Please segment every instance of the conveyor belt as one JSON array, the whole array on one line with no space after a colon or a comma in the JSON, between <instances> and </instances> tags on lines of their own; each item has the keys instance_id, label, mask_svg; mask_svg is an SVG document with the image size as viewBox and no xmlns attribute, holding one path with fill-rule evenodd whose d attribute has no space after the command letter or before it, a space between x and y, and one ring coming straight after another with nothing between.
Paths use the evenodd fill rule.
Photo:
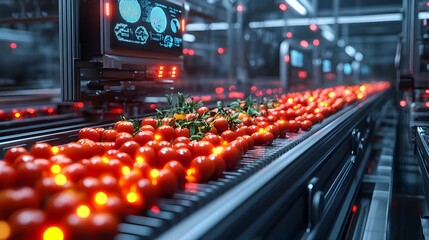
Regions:
<instances>
[{"instance_id":1,"label":"conveyor belt","mask_svg":"<svg viewBox=\"0 0 429 240\"><path fill-rule=\"evenodd\" d=\"M288 133L287 139L276 139L271 146L257 147L253 150L249 150L234 171L225 172L222 178L202 184L187 184L185 189L176 193L170 198L160 199L158 205L145 213L127 216L118 227L120 233L115 239L149 239L157 237L164 239L225 239L233 237L246 239L258 237L265 239L284 239L295 238L322 239L328 236L338 236L342 230L341 226L332 228L336 222L340 222L347 217L363 172L362 156L379 109L388 96L387 91L368 98L363 102L354 104L331 116L315 126L310 132ZM28 146L36 142L48 142L55 145L77 140L78 125L75 129L38 136L34 135L28 138L0 143L2 149L17 145ZM100 125L106 127L112 124Z\"/></svg>"}]
</instances>

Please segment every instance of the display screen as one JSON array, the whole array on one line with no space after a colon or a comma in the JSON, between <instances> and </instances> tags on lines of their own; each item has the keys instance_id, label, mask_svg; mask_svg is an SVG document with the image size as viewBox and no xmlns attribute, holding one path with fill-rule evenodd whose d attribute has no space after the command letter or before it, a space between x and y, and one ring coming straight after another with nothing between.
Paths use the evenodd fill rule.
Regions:
<instances>
[{"instance_id":1,"label":"display screen","mask_svg":"<svg viewBox=\"0 0 429 240\"><path fill-rule=\"evenodd\" d=\"M292 66L296 67L301 68L304 66L304 58L303 53L300 52L295 50L291 50L290 54L291 56L291 61L290 61Z\"/></svg>"},{"instance_id":2,"label":"display screen","mask_svg":"<svg viewBox=\"0 0 429 240\"><path fill-rule=\"evenodd\" d=\"M153 52L162 52L177 55L182 55L182 27L181 23L182 17L182 7L166 1L155 0L118 0L112 1L111 14L111 47L115 49L136 51Z\"/></svg>"},{"instance_id":3,"label":"display screen","mask_svg":"<svg viewBox=\"0 0 429 240\"><path fill-rule=\"evenodd\" d=\"M324 59L322 62L322 72L327 73L327 72L331 72L332 68L332 65L330 60Z\"/></svg>"}]
</instances>

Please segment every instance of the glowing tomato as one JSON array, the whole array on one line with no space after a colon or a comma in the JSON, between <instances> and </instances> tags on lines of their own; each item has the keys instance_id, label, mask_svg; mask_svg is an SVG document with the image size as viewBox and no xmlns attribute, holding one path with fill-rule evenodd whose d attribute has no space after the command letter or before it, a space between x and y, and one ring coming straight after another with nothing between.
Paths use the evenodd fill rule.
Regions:
<instances>
[{"instance_id":1,"label":"glowing tomato","mask_svg":"<svg viewBox=\"0 0 429 240\"><path fill-rule=\"evenodd\" d=\"M118 132L116 130L112 129L107 129L109 130L104 130L101 136L102 136L101 139L104 142L113 142L115 141L118 134Z\"/></svg>"},{"instance_id":2,"label":"glowing tomato","mask_svg":"<svg viewBox=\"0 0 429 240\"><path fill-rule=\"evenodd\" d=\"M40 202L39 196L37 195L35 190L29 187L21 187L23 188L11 189L7 189L0 191L0 219L6 219L14 212L20 209L27 208L36 208L39 206Z\"/></svg>"},{"instance_id":3,"label":"glowing tomato","mask_svg":"<svg viewBox=\"0 0 429 240\"><path fill-rule=\"evenodd\" d=\"M29 152L23 147L13 147L9 149L5 152L4 159L4 161L9 162L7 163L13 164L16 158L21 155L24 154L29 154Z\"/></svg>"},{"instance_id":4,"label":"glowing tomato","mask_svg":"<svg viewBox=\"0 0 429 240\"><path fill-rule=\"evenodd\" d=\"M178 161L169 161L164 165L164 169L168 169L172 171L176 176L180 187L183 188L184 188L185 182L186 181L185 176L185 169L182 164Z\"/></svg>"},{"instance_id":5,"label":"glowing tomato","mask_svg":"<svg viewBox=\"0 0 429 240\"><path fill-rule=\"evenodd\" d=\"M141 122L141 126L149 125L156 129L157 125L157 120L153 118L149 117L145 117L147 118L143 118Z\"/></svg>"},{"instance_id":6,"label":"glowing tomato","mask_svg":"<svg viewBox=\"0 0 429 240\"><path fill-rule=\"evenodd\" d=\"M228 147L224 148L221 154L227 166L227 170L231 170L235 168L238 163L242 158L242 156L240 150L235 147L230 146L226 146Z\"/></svg>"},{"instance_id":7,"label":"glowing tomato","mask_svg":"<svg viewBox=\"0 0 429 240\"><path fill-rule=\"evenodd\" d=\"M15 169L14 168L10 166L5 164L6 165L0 166L0 190L3 189L12 187L14 185L17 178L17 174Z\"/></svg>"},{"instance_id":8,"label":"glowing tomato","mask_svg":"<svg viewBox=\"0 0 429 240\"><path fill-rule=\"evenodd\" d=\"M189 169L187 171L187 177L188 181L193 182L205 182L209 180L213 175L215 172L216 168L215 163L211 160L210 160L208 156L198 156L191 161Z\"/></svg>"},{"instance_id":9,"label":"glowing tomato","mask_svg":"<svg viewBox=\"0 0 429 240\"><path fill-rule=\"evenodd\" d=\"M151 180L152 186L153 184L156 188L159 195L159 196L166 197L171 196L174 192L178 190L179 186L179 184L176 176L171 170L167 169L161 169L163 170L159 170L159 172L158 176L152 177Z\"/></svg>"},{"instance_id":10,"label":"glowing tomato","mask_svg":"<svg viewBox=\"0 0 429 240\"><path fill-rule=\"evenodd\" d=\"M162 141L163 140L169 142L173 140L175 137L175 131L171 126L165 125L163 126L161 126L156 129L155 134L160 136Z\"/></svg>"},{"instance_id":11,"label":"glowing tomato","mask_svg":"<svg viewBox=\"0 0 429 240\"><path fill-rule=\"evenodd\" d=\"M152 141L154 140L154 136L155 136L154 132L148 131L139 131L134 137L134 141L135 141L141 145L142 146L146 144L147 142Z\"/></svg>"},{"instance_id":12,"label":"glowing tomato","mask_svg":"<svg viewBox=\"0 0 429 240\"><path fill-rule=\"evenodd\" d=\"M42 236L43 232L46 222L46 216L44 211L39 209L33 208L27 208L16 211L9 217L9 222L11 230L11 234L10 239L35 239L35 236Z\"/></svg>"},{"instance_id":13,"label":"glowing tomato","mask_svg":"<svg viewBox=\"0 0 429 240\"><path fill-rule=\"evenodd\" d=\"M147 163L151 166L155 166L156 162L156 154L153 148L148 146L142 146L144 147L140 147L136 152L135 157L136 163Z\"/></svg>"},{"instance_id":14,"label":"glowing tomato","mask_svg":"<svg viewBox=\"0 0 429 240\"><path fill-rule=\"evenodd\" d=\"M214 147L212 143L205 141L200 141L196 143L193 148L193 155L196 156L207 156L213 153L213 151L212 153Z\"/></svg>"},{"instance_id":15,"label":"glowing tomato","mask_svg":"<svg viewBox=\"0 0 429 240\"><path fill-rule=\"evenodd\" d=\"M134 141L129 141L122 144L123 145L119 148L119 152L120 151L124 153L126 153L132 158L134 158L136 151L140 148L140 144L138 142ZM131 160L132 163L135 161Z\"/></svg>"},{"instance_id":16,"label":"glowing tomato","mask_svg":"<svg viewBox=\"0 0 429 240\"><path fill-rule=\"evenodd\" d=\"M157 153L157 162L156 166L158 167L162 167L163 166L170 161L177 160L178 160L178 155L175 149L174 149L170 147L162 147Z\"/></svg>"}]
</instances>

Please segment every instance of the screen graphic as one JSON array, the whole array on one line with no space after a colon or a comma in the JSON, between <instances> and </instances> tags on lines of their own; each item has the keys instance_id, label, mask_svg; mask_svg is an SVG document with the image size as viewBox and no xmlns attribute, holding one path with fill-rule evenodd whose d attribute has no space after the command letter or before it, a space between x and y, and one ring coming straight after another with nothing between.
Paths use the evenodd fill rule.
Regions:
<instances>
[{"instance_id":1,"label":"screen graphic","mask_svg":"<svg viewBox=\"0 0 429 240\"><path fill-rule=\"evenodd\" d=\"M154 0L118 0L113 11L111 22L112 31L111 40L111 44L113 48L135 51L142 50L148 52L162 52L177 55L182 55L182 31L180 21L182 17L182 8L166 1Z\"/></svg>"}]
</instances>

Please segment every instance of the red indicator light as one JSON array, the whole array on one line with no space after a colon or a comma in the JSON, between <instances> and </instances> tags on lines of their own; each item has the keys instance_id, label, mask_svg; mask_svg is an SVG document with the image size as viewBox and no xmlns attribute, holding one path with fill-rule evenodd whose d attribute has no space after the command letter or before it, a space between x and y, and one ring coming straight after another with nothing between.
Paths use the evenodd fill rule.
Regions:
<instances>
[{"instance_id":1,"label":"red indicator light","mask_svg":"<svg viewBox=\"0 0 429 240\"><path fill-rule=\"evenodd\" d=\"M429 7L429 0L426 4L427 7Z\"/></svg>"},{"instance_id":2,"label":"red indicator light","mask_svg":"<svg viewBox=\"0 0 429 240\"><path fill-rule=\"evenodd\" d=\"M150 108L153 109L154 109L158 106L156 104L152 103L151 105L150 103Z\"/></svg>"},{"instance_id":3,"label":"red indicator light","mask_svg":"<svg viewBox=\"0 0 429 240\"><path fill-rule=\"evenodd\" d=\"M110 16L110 3L105 3L105 14L106 16Z\"/></svg>"},{"instance_id":4,"label":"red indicator light","mask_svg":"<svg viewBox=\"0 0 429 240\"><path fill-rule=\"evenodd\" d=\"M228 89L230 91L235 91L236 89L236 87L232 85L230 85Z\"/></svg>"},{"instance_id":5,"label":"red indicator light","mask_svg":"<svg viewBox=\"0 0 429 240\"><path fill-rule=\"evenodd\" d=\"M305 71L298 71L298 77L302 79L306 78L307 76L307 72Z\"/></svg>"},{"instance_id":6,"label":"red indicator light","mask_svg":"<svg viewBox=\"0 0 429 240\"><path fill-rule=\"evenodd\" d=\"M11 42L10 45L9 45L11 49L16 49L17 48L17 44L15 42Z\"/></svg>"},{"instance_id":7,"label":"red indicator light","mask_svg":"<svg viewBox=\"0 0 429 240\"><path fill-rule=\"evenodd\" d=\"M278 6L281 11L286 11L288 8L286 4L282 3L281 2Z\"/></svg>"},{"instance_id":8,"label":"red indicator light","mask_svg":"<svg viewBox=\"0 0 429 240\"><path fill-rule=\"evenodd\" d=\"M355 213L357 212L358 208L358 207L355 203L352 207L352 212Z\"/></svg>"},{"instance_id":9,"label":"red indicator light","mask_svg":"<svg viewBox=\"0 0 429 240\"><path fill-rule=\"evenodd\" d=\"M272 89L267 89L266 92L266 94L272 94L273 93Z\"/></svg>"},{"instance_id":10,"label":"red indicator light","mask_svg":"<svg viewBox=\"0 0 429 240\"><path fill-rule=\"evenodd\" d=\"M291 62L290 61L290 55L285 55L284 57L284 61L287 63Z\"/></svg>"},{"instance_id":11,"label":"red indicator light","mask_svg":"<svg viewBox=\"0 0 429 240\"><path fill-rule=\"evenodd\" d=\"M48 113L50 114L54 113L54 108L50 107L49 109L48 107Z\"/></svg>"},{"instance_id":12,"label":"red indicator light","mask_svg":"<svg viewBox=\"0 0 429 240\"><path fill-rule=\"evenodd\" d=\"M401 107L405 107L407 105L405 100L401 100L399 104L400 104Z\"/></svg>"},{"instance_id":13,"label":"red indicator light","mask_svg":"<svg viewBox=\"0 0 429 240\"><path fill-rule=\"evenodd\" d=\"M215 90L216 94L220 94L224 93L224 88L222 87L216 87Z\"/></svg>"},{"instance_id":14,"label":"red indicator light","mask_svg":"<svg viewBox=\"0 0 429 240\"><path fill-rule=\"evenodd\" d=\"M188 53L189 55L189 50L186 48L183 49L183 54L187 55Z\"/></svg>"},{"instance_id":15,"label":"red indicator light","mask_svg":"<svg viewBox=\"0 0 429 240\"><path fill-rule=\"evenodd\" d=\"M162 78L164 76L164 72L163 69L164 71L164 66L159 66L158 71L158 78Z\"/></svg>"},{"instance_id":16,"label":"red indicator light","mask_svg":"<svg viewBox=\"0 0 429 240\"><path fill-rule=\"evenodd\" d=\"M223 55L225 51L224 48L220 47L217 49L218 54L222 55L222 53Z\"/></svg>"},{"instance_id":17,"label":"red indicator light","mask_svg":"<svg viewBox=\"0 0 429 240\"><path fill-rule=\"evenodd\" d=\"M183 33L185 30L186 22L185 24L185 19L182 19L181 22L181 27Z\"/></svg>"},{"instance_id":18,"label":"red indicator light","mask_svg":"<svg viewBox=\"0 0 429 240\"><path fill-rule=\"evenodd\" d=\"M251 86L251 88L250 89L252 93L255 93L257 91L257 87L255 86Z\"/></svg>"},{"instance_id":19,"label":"red indicator light","mask_svg":"<svg viewBox=\"0 0 429 240\"><path fill-rule=\"evenodd\" d=\"M429 108L429 102L427 102L426 101L425 106Z\"/></svg>"},{"instance_id":20,"label":"red indicator light","mask_svg":"<svg viewBox=\"0 0 429 240\"><path fill-rule=\"evenodd\" d=\"M287 32L286 35L287 38L292 38L293 34L292 32Z\"/></svg>"},{"instance_id":21,"label":"red indicator light","mask_svg":"<svg viewBox=\"0 0 429 240\"><path fill-rule=\"evenodd\" d=\"M314 39L313 42L314 47L315 46L319 46L320 45L320 41L318 39Z\"/></svg>"},{"instance_id":22,"label":"red indicator light","mask_svg":"<svg viewBox=\"0 0 429 240\"><path fill-rule=\"evenodd\" d=\"M243 5L241 4L237 5L237 8L236 8L238 12L242 12L244 9Z\"/></svg>"},{"instance_id":23,"label":"red indicator light","mask_svg":"<svg viewBox=\"0 0 429 240\"><path fill-rule=\"evenodd\" d=\"M319 27L315 24L310 24L309 28L310 28L311 31L316 31L318 28Z\"/></svg>"},{"instance_id":24,"label":"red indicator light","mask_svg":"<svg viewBox=\"0 0 429 240\"><path fill-rule=\"evenodd\" d=\"M160 212L160 208L157 206L155 205L151 207L151 209L155 214L159 214Z\"/></svg>"},{"instance_id":25,"label":"red indicator light","mask_svg":"<svg viewBox=\"0 0 429 240\"><path fill-rule=\"evenodd\" d=\"M307 41L306 40L302 40L300 43L301 46L305 48L307 48L309 45Z\"/></svg>"},{"instance_id":26,"label":"red indicator light","mask_svg":"<svg viewBox=\"0 0 429 240\"><path fill-rule=\"evenodd\" d=\"M191 57L192 56L195 54L195 51L192 49L189 49L188 53Z\"/></svg>"}]
</instances>

